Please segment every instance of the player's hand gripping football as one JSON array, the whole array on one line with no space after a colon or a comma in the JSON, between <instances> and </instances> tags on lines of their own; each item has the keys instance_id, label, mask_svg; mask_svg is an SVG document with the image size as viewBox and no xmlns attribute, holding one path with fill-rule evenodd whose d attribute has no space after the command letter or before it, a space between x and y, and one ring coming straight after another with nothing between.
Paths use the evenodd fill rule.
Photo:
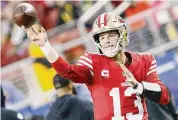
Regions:
<instances>
[{"instance_id":1,"label":"player's hand gripping football","mask_svg":"<svg viewBox=\"0 0 178 120\"><path fill-rule=\"evenodd\" d=\"M138 84L138 82L133 75L124 65L125 64L119 64L122 69L124 72L125 73L123 73L126 78L126 81L125 81L127 85L135 89L137 88Z\"/></svg>"},{"instance_id":2,"label":"player's hand gripping football","mask_svg":"<svg viewBox=\"0 0 178 120\"><path fill-rule=\"evenodd\" d=\"M24 29L26 32L29 39L36 45L40 47L43 47L44 45L48 40L46 32L44 28L42 26L40 32L38 32L32 27L28 27L30 28L24 28Z\"/></svg>"}]
</instances>

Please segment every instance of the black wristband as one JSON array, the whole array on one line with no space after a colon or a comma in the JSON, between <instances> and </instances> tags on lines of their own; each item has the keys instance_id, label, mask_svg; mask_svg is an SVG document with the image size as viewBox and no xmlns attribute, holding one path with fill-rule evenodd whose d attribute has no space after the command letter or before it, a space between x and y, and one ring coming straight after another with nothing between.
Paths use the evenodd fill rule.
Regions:
<instances>
[{"instance_id":1,"label":"black wristband","mask_svg":"<svg viewBox=\"0 0 178 120\"><path fill-rule=\"evenodd\" d=\"M134 89L137 89L138 88L138 84L134 84L136 85L132 88Z\"/></svg>"}]
</instances>

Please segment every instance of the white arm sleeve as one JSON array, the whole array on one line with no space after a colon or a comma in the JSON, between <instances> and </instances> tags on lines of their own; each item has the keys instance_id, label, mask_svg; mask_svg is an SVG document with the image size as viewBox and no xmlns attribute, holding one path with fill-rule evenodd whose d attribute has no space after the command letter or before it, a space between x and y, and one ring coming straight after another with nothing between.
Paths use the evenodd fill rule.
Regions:
<instances>
[{"instance_id":1,"label":"white arm sleeve","mask_svg":"<svg viewBox=\"0 0 178 120\"><path fill-rule=\"evenodd\" d=\"M47 59L50 63L54 63L58 58L59 57L58 53L54 50L48 41L43 45L45 46L41 47L40 47Z\"/></svg>"}]
</instances>

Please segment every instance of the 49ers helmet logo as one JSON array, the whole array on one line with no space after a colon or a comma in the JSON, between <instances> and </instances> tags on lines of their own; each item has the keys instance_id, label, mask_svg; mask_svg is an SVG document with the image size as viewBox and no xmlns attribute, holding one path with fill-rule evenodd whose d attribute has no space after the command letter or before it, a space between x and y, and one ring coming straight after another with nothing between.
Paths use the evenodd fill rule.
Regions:
<instances>
[{"instance_id":1,"label":"49ers helmet logo","mask_svg":"<svg viewBox=\"0 0 178 120\"><path fill-rule=\"evenodd\" d=\"M98 25L99 29L102 25L107 26L107 25L109 19L109 15L107 14L103 14L99 16L98 17L96 23ZM103 20L103 18L104 18L104 19Z\"/></svg>"}]
</instances>

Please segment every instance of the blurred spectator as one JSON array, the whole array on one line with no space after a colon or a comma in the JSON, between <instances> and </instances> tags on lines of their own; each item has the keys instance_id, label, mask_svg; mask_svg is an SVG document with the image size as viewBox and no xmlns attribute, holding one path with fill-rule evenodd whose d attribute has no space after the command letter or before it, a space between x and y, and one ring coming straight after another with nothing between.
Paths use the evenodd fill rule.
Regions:
<instances>
[{"instance_id":1,"label":"blurred spectator","mask_svg":"<svg viewBox=\"0 0 178 120\"><path fill-rule=\"evenodd\" d=\"M170 40L174 40L178 39L178 31L176 31L176 27L174 23L175 22L169 22L168 24L167 22L166 28L166 32L168 36L169 41Z\"/></svg>"},{"instance_id":2,"label":"blurred spectator","mask_svg":"<svg viewBox=\"0 0 178 120\"><path fill-rule=\"evenodd\" d=\"M1 108L5 108L5 96L1 85Z\"/></svg>"},{"instance_id":3,"label":"blurred spectator","mask_svg":"<svg viewBox=\"0 0 178 120\"><path fill-rule=\"evenodd\" d=\"M148 116L148 120L178 120L178 110L177 112L175 102L172 96L170 102L166 105L161 105L149 100L150 99L146 99L147 108L149 117Z\"/></svg>"},{"instance_id":4,"label":"blurred spectator","mask_svg":"<svg viewBox=\"0 0 178 120\"><path fill-rule=\"evenodd\" d=\"M48 61L44 56L43 52L41 51L39 47L33 44L30 44L28 51L29 50L30 57L34 58L34 61L32 65L37 78L39 85L40 83L41 89L44 93L45 92L52 89L53 88L53 84L52 80L53 76L57 73L56 72L52 67L50 63Z\"/></svg>"},{"instance_id":5,"label":"blurred spectator","mask_svg":"<svg viewBox=\"0 0 178 120\"><path fill-rule=\"evenodd\" d=\"M171 7L171 13L173 17L173 22L175 26L177 33L178 31L178 5L174 5L176 6Z\"/></svg>"},{"instance_id":6,"label":"blurred spectator","mask_svg":"<svg viewBox=\"0 0 178 120\"><path fill-rule=\"evenodd\" d=\"M85 84L75 83L75 86L74 84L76 91L76 93L78 97L79 98L83 100L86 100L92 102L93 101L91 95L91 94L86 85Z\"/></svg>"},{"instance_id":7,"label":"blurred spectator","mask_svg":"<svg viewBox=\"0 0 178 120\"><path fill-rule=\"evenodd\" d=\"M170 40L174 40L178 38L177 31L176 32L176 27L173 21L170 13L168 12L170 11L165 10L162 10L155 12L155 17L157 24L158 22L158 27L160 30L159 32L162 38L163 42L169 42Z\"/></svg>"},{"instance_id":8,"label":"blurred spectator","mask_svg":"<svg viewBox=\"0 0 178 120\"><path fill-rule=\"evenodd\" d=\"M27 57L28 55L27 49L20 49L16 46L11 43L10 40L10 36L8 36L8 38L2 43L1 54L1 67L2 67L9 64L17 61Z\"/></svg>"},{"instance_id":9,"label":"blurred spectator","mask_svg":"<svg viewBox=\"0 0 178 120\"><path fill-rule=\"evenodd\" d=\"M93 1L84 0L80 1L80 3L79 7L80 7L82 12L81 15L81 16L91 8L97 1ZM86 28L88 32L91 31L92 27L92 25L93 21L96 16L94 14L91 19L88 20L85 24ZM98 14L98 13L97 12L97 14Z\"/></svg>"},{"instance_id":10,"label":"blurred spectator","mask_svg":"<svg viewBox=\"0 0 178 120\"><path fill-rule=\"evenodd\" d=\"M1 63L1 67L9 64L27 57L29 56L28 52L28 48L27 50L25 44L26 43L30 41L25 41L26 35L22 29L13 23L12 16L13 9L19 4L23 2L27 2L33 5L36 9L38 13L39 24L40 24L47 30L51 29L59 25L70 22L71 21L78 18L82 13L82 10L78 7L80 7L80 2L74 1L43 1L45 0L39 1L32 1L28 0L26 1L2 1L1 8L2 8L1 17L2 22L1 33L2 31L1 42L2 46L1 53L2 62ZM83 46L79 46L75 48L74 47L73 54L68 54L71 52L69 51L65 51L65 54L67 54L66 58L72 62L71 58L72 59L73 59L77 56L82 54L84 49L84 47ZM68 33L63 33L67 35L65 35L64 39L69 40L74 39L74 38L72 34L76 34L74 36L79 36L78 30L76 28L73 33L69 34L72 36L68 36ZM57 41L62 40L57 38ZM77 52L80 51L79 53Z\"/></svg>"},{"instance_id":11,"label":"blurred spectator","mask_svg":"<svg viewBox=\"0 0 178 120\"><path fill-rule=\"evenodd\" d=\"M123 1L123 0L118 1L114 1L112 0L111 2L112 4L115 8L119 6ZM124 12L120 14L120 17L125 18L125 16Z\"/></svg>"},{"instance_id":12,"label":"blurred spectator","mask_svg":"<svg viewBox=\"0 0 178 120\"><path fill-rule=\"evenodd\" d=\"M20 45L23 40L25 35L23 32L23 30L16 30L20 28L15 25L13 27L12 13L14 8L23 1L2 1L1 7L2 5L1 20L2 25L1 28L1 47L2 45L1 54L1 67L14 62L22 59L28 56L28 53L26 49L19 49L19 43ZM19 36L16 36L17 35Z\"/></svg>"},{"instance_id":13,"label":"blurred spectator","mask_svg":"<svg viewBox=\"0 0 178 120\"><path fill-rule=\"evenodd\" d=\"M81 9L74 3L77 1L69 1L60 3L62 2L60 1L59 1L56 3L59 7L59 19L57 23L57 25L63 25L61 24L67 23L71 21L79 18L81 11Z\"/></svg>"},{"instance_id":14,"label":"blurred spectator","mask_svg":"<svg viewBox=\"0 0 178 120\"><path fill-rule=\"evenodd\" d=\"M66 120L94 120L93 110L92 103L87 101L83 101L79 99L79 98L74 95L76 95L76 91L72 82L59 76L60 75L55 75L54 79L53 80L54 86L56 90L57 98L55 102L52 105L49 112L46 117L45 120L61 120L59 119Z\"/></svg>"},{"instance_id":15,"label":"blurred spectator","mask_svg":"<svg viewBox=\"0 0 178 120\"><path fill-rule=\"evenodd\" d=\"M46 12L45 12L43 21L42 26L46 29L48 30L53 28L57 26L57 23L59 19L59 14L60 10L59 12L59 7L55 5L47 8L46 7Z\"/></svg>"},{"instance_id":16,"label":"blurred spectator","mask_svg":"<svg viewBox=\"0 0 178 120\"><path fill-rule=\"evenodd\" d=\"M23 116L21 116L23 115L13 110L8 109L4 108L1 108L1 120L24 120Z\"/></svg>"},{"instance_id":17,"label":"blurred spectator","mask_svg":"<svg viewBox=\"0 0 178 120\"><path fill-rule=\"evenodd\" d=\"M74 40L80 37L80 36L79 32L77 28L70 28L70 30L66 30L66 32L61 33L51 38L50 39L51 44L55 46L58 46L58 44L64 44L65 42L69 42L70 40ZM70 49L63 51L64 56L65 54L65 59L70 63L75 63L76 59L77 59L84 53L85 49L84 45L77 45L79 46L74 46Z\"/></svg>"},{"instance_id":18,"label":"blurred spectator","mask_svg":"<svg viewBox=\"0 0 178 120\"><path fill-rule=\"evenodd\" d=\"M6 99L5 101L6 96L5 98L4 93L2 87L1 88L1 120L24 120L22 115L21 114L16 112L16 111L8 109L5 108L5 103Z\"/></svg>"},{"instance_id":19,"label":"blurred spectator","mask_svg":"<svg viewBox=\"0 0 178 120\"><path fill-rule=\"evenodd\" d=\"M85 0L81 1L80 2L80 7L82 11L82 13L84 13L90 8L91 8L96 1L92 1Z\"/></svg>"},{"instance_id":20,"label":"blurred spectator","mask_svg":"<svg viewBox=\"0 0 178 120\"><path fill-rule=\"evenodd\" d=\"M58 19L59 19L59 7L56 5L52 3L53 4L48 4L51 3L43 0L41 1L29 1L29 3L33 5L37 11L38 12L38 16L39 22L46 30L52 29L52 28L56 27Z\"/></svg>"},{"instance_id":21,"label":"blurred spectator","mask_svg":"<svg viewBox=\"0 0 178 120\"><path fill-rule=\"evenodd\" d=\"M126 17L128 17L136 14L144 11L150 8L151 7L147 1L131 1L131 5L130 6L125 12Z\"/></svg>"},{"instance_id":22,"label":"blurred spectator","mask_svg":"<svg viewBox=\"0 0 178 120\"><path fill-rule=\"evenodd\" d=\"M27 119L28 120L44 120L44 117L43 116L33 115L33 116Z\"/></svg>"},{"instance_id":23,"label":"blurred spectator","mask_svg":"<svg viewBox=\"0 0 178 120\"><path fill-rule=\"evenodd\" d=\"M84 53L85 49L86 48L82 45L78 45L80 46L77 46L65 51L64 52L66 59L69 63L73 63L72 64L76 62L76 61L79 57L80 56Z\"/></svg>"},{"instance_id":24,"label":"blurred spectator","mask_svg":"<svg viewBox=\"0 0 178 120\"><path fill-rule=\"evenodd\" d=\"M178 5L175 5L171 7L171 11L174 21L178 21Z\"/></svg>"},{"instance_id":25,"label":"blurred spectator","mask_svg":"<svg viewBox=\"0 0 178 120\"><path fill-rule=\"evenodd\" d=\"M151 47L154 43L152 34L149 28L148 29L147 20L146 22L145 18L139 18L141 19L137 19L130 22L132 23L129 23L129 27L131 32L130 33L130 40L134 41L135 40L134 44L135 43L137 43L133 46L130 46L133 44L131 44L127 47L133 48L130 50L137 51L144 51L149 49L149 47ZM131 1L131 4L129 8L124 12L124 16L127 18L131 16L135 15L148 9L151 8L147 1Z\"/></svg>"},{"instance_id":26,"label":"blurred spectator","mask_svg":"<svg viewBox=\"0 0 178 120\"><path fill-rule=\"evenodd\" d=\"M4 81L2 84L2 87L4 91L4 93L6 97L6 103L8 104L12 104L22 101L20 100L24 100L25 97L22 91L21 91L12 83L8 81Z\"/></svg>"},{"instance_id":27,"label":"blurred spectator","mask_svg":"<svg viewBox=\"0 0 178 120\"><path fill-rule=\"evenodd\" d=\"M7 20L12 21L12 14L15 7L19 4L25 1L1 1L1 11L2 9L1 14L1 18L2 16L1 20L2 18Z\"/></svg>"},{"instance_id":28,"label":"blurred spectator","mask_svg":"<svg viewBox=\"0 0 178 120\"><path fill-rule=\"evenodd\" d=\"M22 29L16 25L14 24L13 26L12 14L13 10L16 6L22 2L28 2L34 6L37 10L38 11L38 15L40 22L45 28L45 29L49 29L55 27L57 22L58 17L58 13L56 14L55 15L55 11L52 6L47 6L44 1L19 1L21 2L15 1L2 1L2 11L1 13L2 25L1 29L2 33L1 42L2 40L1 59L2 57L1 66L2 67L9 64L14 62L20 60L29 56L28 51L26 48L20 46L24 44L23 43L27 42L25 38L26 38L26 35ZM51 12L53 14L48 14ZM57 10L58 11L59 7Z\"/></svg>"},{"instance_id":29,"label":"blurred spectator","mask_svg":"<svg viewBox=\"0 0 178 120\"><path fill-rule=\"evenodd\" d=\"M164 1L149 1L149 3L152 8L155 7L156 7L162 4Z\"/></svg>"},{"instance_id":30,"label":"blurred spectator","mask_svg":"<svg viewBox=\"0 0 178 120\"><path fill-rule=\"evenodd\" d=\"M119 6L123 1L122 0L120 1L111 1L112 4L115 8Z\"/></svg>"},{"instance_id":31,"label":"blurred spectator","mask_svg":"<svg viewBox=\"0 0 178 120\"><path fill-rule=\"evenodd\" d=\"M136 1L132 1L130 6L124 13L126 18L137 14L144 11L145 10L149 9L150 8L149 4L145 1L138 1L140 2ZM144 28L146 26L146 22L143 18L140 20L135 21L130 24L131 30L131 31L135 31L139 29Z\"/></svg>"}]
</instances>

